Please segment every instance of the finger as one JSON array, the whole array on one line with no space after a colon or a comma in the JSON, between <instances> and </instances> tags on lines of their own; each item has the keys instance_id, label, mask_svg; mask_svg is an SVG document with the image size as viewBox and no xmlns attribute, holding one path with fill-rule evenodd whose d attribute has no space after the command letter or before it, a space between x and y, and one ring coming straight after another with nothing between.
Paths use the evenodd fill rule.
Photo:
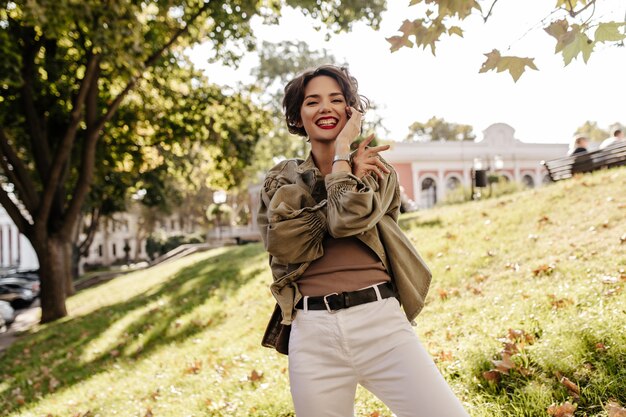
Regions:
<instances>
[{"instance_id":1,"label":"finger","mask_svg":"<svg viewBox=\"0 0 626 417\"><path fill-rule=\"evenodd\" d=\"M384 151L389 149L390 147L390 145L380 145L374 147L368 148L368 151L372 153L376 153Z\"/></svg>"},{"instance_id":2,"label":"finger","mask_svg":"<svg viewBox=\"0 0 626 417\"><path fill-rule=\"evenodd\" d=\"M348 106L346 108L346 113L347 115L350 119L351 120L355 118L360 121L362 117L362 113L357 110L354 107Z\"/></svg>"},{"instance_id":3,"label":"finger","mask_svg":"<svg viewBox=\"0 0 626 417\"><path fill-rule=\"evenodd\" d=\"M388 174L391 172L389 168L379 159L377 159L374 163L380 170Z\"/></svg>"},{"instance_id":4,"label":"finger","mask_svg":"<svg viewBox=\"0 0 626 417\"><path fill-rule=\"evenodd\" d=\"M360 149L365 150L365 149L369 143L371 143L375 136L374 134L370 134L364 141L363 140L359 146Z\"/></svg>"},{"instance_id":5,"label":"finger","mask_svg":"<svg viewBox=\"0 0 626 417\"><path fill-rule=\"evenodd\" d=\"M364 164L363 168L366 173L369 172L370 172L377 175L380 178L382 175L382 173L380 169L377 165L373 164Z\"/></svg>"}]
</instances>

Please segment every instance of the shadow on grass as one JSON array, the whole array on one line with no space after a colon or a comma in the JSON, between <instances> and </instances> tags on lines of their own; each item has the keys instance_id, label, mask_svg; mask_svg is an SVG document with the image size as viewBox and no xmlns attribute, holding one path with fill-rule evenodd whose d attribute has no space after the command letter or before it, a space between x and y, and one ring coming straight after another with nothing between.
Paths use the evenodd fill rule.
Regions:
<instances>
[{"instance_id":1,"label":"shadow on grass","mask_svg":"<svg viewBox=\"0 0 626 417\"><path fill-rule=\"evenodd\" d=\"M227 317L225 313L217 310L209 316L203 315L201 320L190 320L183 325L176 320L191 312L212 297L234 297L241 287L264 271L264 267L244 273L240 269L250 264L241 260L265 256L260 244L233 248L225 253L208 258L183 268L160 284L123 302L104 307L82 316L51 323L36 333L22 338L10 348L0 360L0 408L8 412L36 404L44 396L53 391L70 387L106 370L118 360L136 360L165 345L183 342L210 327L217 327ZM121 337L85 362L81 360L91 344L122 320L126 321ZM141 346L137 346L137 339L134 335L144 334ZM169 304L157 303L163 299L170 299ZM151 303L157 304L152 309L144 308Z\"/></svg>"}]
</instances>

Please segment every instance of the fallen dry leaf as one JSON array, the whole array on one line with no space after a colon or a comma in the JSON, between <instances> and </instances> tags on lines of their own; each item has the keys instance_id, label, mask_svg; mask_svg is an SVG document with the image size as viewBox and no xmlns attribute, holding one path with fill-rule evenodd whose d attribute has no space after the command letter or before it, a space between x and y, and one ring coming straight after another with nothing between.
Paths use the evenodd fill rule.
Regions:
<instances>
[{"instance_id":1,"label":"fallen dry leaf","mask_svg":"<svg viewBox=\"0 0 626 417\"><path fill-rule=\"evenodd\" d=\"M608 417L626 417L626 408L622 407L621 406L620 404L614 401L609 401L606 405L606 410L608 414Z\"/></svg>"},{"instance_id":2,"label":"fallen dry leaf","mask_svg":"<svg viewBox=\"0 0 626 417\"><path fill-rule=\"evenodd\" d=\"M483 372L483 376L486 380L494 382L499 382L500 378L501 378L500 373L494 370L489 370L491 371L487 371Z\"/></svg>"},{"instance_id":3,"label":"fallen dry leaf","mask_svg":"<svg viewBox=\"0 0 626 417\"><path fill-rule=\"evenodd\" d=\"M549 406L547 410L548 414L552 416L559 417L574 417L574 412L578 406L576 404L572 404L566 401L564 404L558 406L554 404Z\"/></svg>"},{"instance_id":4,"label":"fallen dry leaf","mask_svg":"<svg viewBox=\"0 0 626 417\"><path fill-rule=\"evenodd\" d=\"M546 265L548 264L543 264L538 267L534 269L533 268L533 272L534 276L548 276L552 274L554 272L555 266L554 264Z\"/></svg>"},{"instance_id":5,"label":"fallen dry leaf","mask_svg":"<svg viewBox=\"0 0 626 417\"><path fill-rule=\"evenodd\" d=\"M496 370L502 373L508 374L508 373L510 369L514 369L516 367L515 363L511 360L511 355L507 354L508 353L503 353L502 356L502 360L496 360L492 361L495 366Z\"/></svg>"},{"instance_id":6,"label":"fallen dry leaf","mask_svg":"<svg viewBox=\"0 0 626 417\"><path fill-rule=\"evenodd\" d=\"M445 351L441 350L435 356L435 360L436 358L437 362L451 361L454 359L452 352L448 351Z\"/></svg>"},{"instance_id":7,"label":"fallen dry leaf","mask_svg":"<svg viewBox=\"0 0 626 417\"><path fill-rule=\"evenodd\" d=\"M595 348L599 351L606 351L608 350L608 346L607 346L602 343L596 343Z\"/></svg>"},{"instance_id":8,"label":"fallen dry leaf","mask_svg":"<svg viewBox=\"0 0 626 417\"><path fill-rule=\"evenodd\" d=\"M254 382L260 381L263 377L263 372L258 372L260 371L253 370L250 375L249 374L248 380Z\"/></svg>"},{"instance_id":9,"label":"fallen dry leaf","mask_svg":"<svg viewBox=\"0 0 626 417\"><path fill-rule=\"evenodd\" d=\"M486 275L482 274L479 274L474 277L474 280L479 283L484 282L488 277Z\"/></svg>"},{"instance_id":10,"label":"fallen dry leaf","mask_svg":"<svg viewBox=\"0 0 626 417\"><path fill-rule=\"evenodd\" d=\"M201 360L197 360L187 365L185 372L187 374L195 374L199 373L202 367L202 362Z\"/></svg>"},{"instance_id":11,"label":"fallen dry leaf","mask_svg":"<svg viewBox=\"0 0 626 417\"><path fill-rule=\"evenodd\" d=\"M560 383L564 385L568 390L570 394L571 395L577 399L580 395L580 390L577 384L576 384L567 378L567 377L563 376L560 380Z\"/></svg>"}]
</instances>

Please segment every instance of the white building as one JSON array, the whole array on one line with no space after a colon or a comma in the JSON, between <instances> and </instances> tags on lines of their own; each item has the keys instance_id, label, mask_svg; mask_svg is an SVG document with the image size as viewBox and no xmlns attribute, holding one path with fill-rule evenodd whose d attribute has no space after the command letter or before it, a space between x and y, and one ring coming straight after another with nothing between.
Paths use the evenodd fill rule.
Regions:
<instances>
[{"instance_id":1,"label":"white building","mask_svg":"<svg viewBox=\"0 0 626 417\"><path fill-rule=\"evenodd\" d=\"M384 152L383 157L392 164L398 173L400 183L408 197L418 203L419 207L424 208L432 207L436 203L444 200L446 193L460 185L470 188L472 169L488 169L492 172L505 176L508 180L523 183L530 187L538 187L549 181L547 172L540 161L567 156L568 144L543 144L522 142L514 137L514 129L507 124L499 123L490 126L483 132L484 137L473 142L461 141L447 141L408 143L394 143L390 150Z\"/></svg>"},{"instance_id":2,"label":"white building","mask_svg":"<svg viewBox=\"0 0 626 417\"><path fill-rule=\"evenodd\" d=\"M83 272L85 264L108 266L114 264L143 261L150 259L146 246L147 239L152 232L157 231L167 237L177 235L190 234L197 231L196 223L180 215L174 214L167 216L159 215L158 219L153 219L148 226L148 220L142 217L139 209L135 207L128 212L117 213L109 217L102 218L95 234L87 256L81 258L79 262L79 270ZM79 242L85 239L84 234L80 236Z\"/></svg>"},{"instance_id":3,"label":"white building","mask_svg":"<svg viewBox=\"0 0 626 417\"><path fill-rule=\"evenodd\" d=\"M30 269L39 269L38 259L34 250L28 239L20 233L18 229L4 208L0 205L0 268L7 268Z\"/></svg>"}]
</instances>

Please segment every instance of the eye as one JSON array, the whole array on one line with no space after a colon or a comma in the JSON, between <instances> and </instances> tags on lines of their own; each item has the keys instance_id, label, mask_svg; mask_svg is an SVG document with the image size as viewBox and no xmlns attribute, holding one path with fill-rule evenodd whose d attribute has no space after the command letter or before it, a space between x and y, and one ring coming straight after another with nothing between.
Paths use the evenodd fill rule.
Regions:
<instances>
[{"instance_id":1,"label":"eye","mask_svg":"<svg viewBox=\"0 0 626 417\"><path fill-rule=\"evenodd\" d=\"M310 101L305 104L308 106L309 106L317 104L317 102L315 101Z\"/></svg>"},{"instance_id":2,"label":"eye","mask_svg":"<svg viewBox=\"0 0 626 417\"><path fill-rule=\"evenodd\" d=\"M335 99L331 102L336 103L343 103L343 99Z\"/></svg>"}]
</instances>

